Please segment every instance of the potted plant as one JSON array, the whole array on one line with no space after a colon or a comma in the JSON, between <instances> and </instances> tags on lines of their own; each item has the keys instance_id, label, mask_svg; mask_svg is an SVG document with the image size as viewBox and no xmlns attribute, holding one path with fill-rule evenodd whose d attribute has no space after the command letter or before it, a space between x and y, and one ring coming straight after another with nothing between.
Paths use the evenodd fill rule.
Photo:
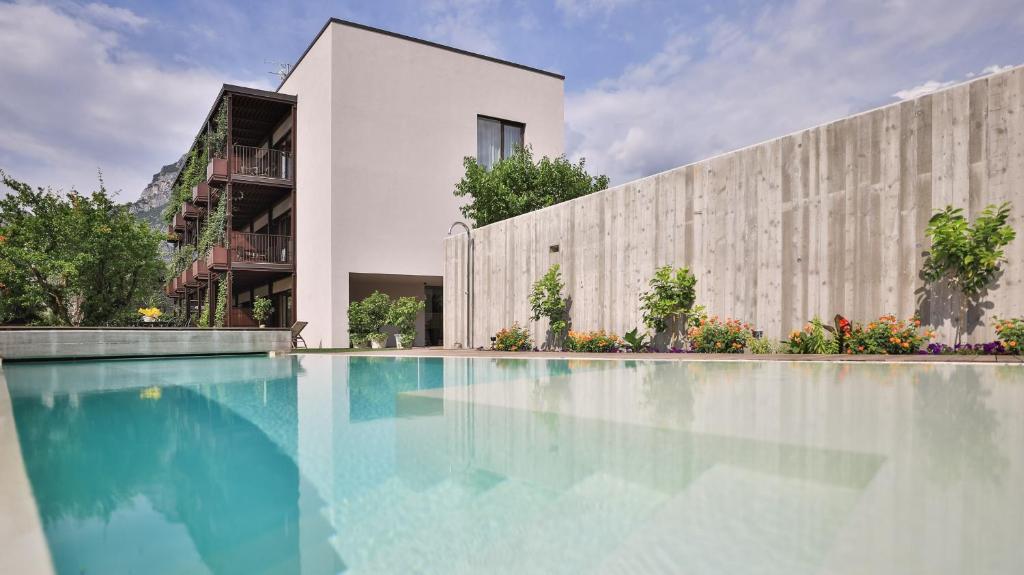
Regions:
<instances>
[{"instance_id":1,"label":"potted plant","mask_svg":"<svg viewBox=\"0 0 1024 575\"><path fill-rule=\"evenodd\" d=\"M366 333L372 348L377 349L386 347L388 335L382 331L388 320L391 306L391 298L386 294L375 291L370 295L363 299L361 303L365 317L365 322Z\"/></svg>"},{"instance_id":2,"label":"potted plant","mask_svg":"<svg viewBox=\"0 0 1024 575\"><path fill-rule=\"evenodd\" d=\"M348 320L348 328L351 346L354 348L364 348L368 347L368 337L371 330L370 320L362 301L351 301L347 310Z\"/></svg>"},{"instance_id":3,"label":"potted plant","mask_svg":"<svg viewBox=\"0 0 1024 575\"><path fill-rule=\"evenodd\" d=\"M396 346L401 349L408 349L412 347L416 337L416 320L418 316L425 308L425 301L415 297L407 296L398 298L390 307L388 319L388 323L396 327L398 331L396 338Z\"/></svg>"},{"instance_id":4,"label":"potted plant","mask_svg":"<svg viewBox=\"0 0 1024 575\"><path fill-rule=\"evenodd\" d=\"M268 319L274 308L270 299L262 296L257 296L253 302L252 313L254 320L258 323L260 328L264 328L266 319Z\"/></svg>"},{"instance_id":5,"label":"potted plant","mask_svg":"<svg viewBox=\"0 0 1024 575\"><path fill-rule=\"evenodd\" d=\"M146 323L154 323L161 317L162 313L160 309L156 307L148 307L146 308L139 308L138 311L142 316L142 321Z\"/></svg>"}]
</instances>

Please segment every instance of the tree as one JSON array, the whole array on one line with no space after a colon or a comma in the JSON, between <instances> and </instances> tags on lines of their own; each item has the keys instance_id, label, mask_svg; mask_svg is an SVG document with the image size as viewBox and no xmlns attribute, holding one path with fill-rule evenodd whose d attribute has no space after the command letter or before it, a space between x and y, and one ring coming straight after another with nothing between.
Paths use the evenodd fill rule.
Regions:
<instances>
[{"instance_id":1,"label":"tree","mask_svg":"<svg viewBox=\"0 0 1024 575\"><path fill-rule=\"evenodd\" d=\"M568 303L562 292L564 288L558 264L553 264L541 278L534 283L529 298L532 313L531 320L536 321L546 317L549 321L550 336L549 343L553 346L558 346L568 327Z\"/></svg>"},{"instance_id":2,"label":"tree","mask_svg":"<svg viewBox=\"0 0 1024 575\"><path fill-rule=\"evenodd\" d=\"M641 307L644 324L655 331L655 344L659 347L669 346L674 347L681 345L686 326L687 315L691 312L695 299L695 287L697 280L687 267L673 269L669 264L657 269L654 276L649 283L650 290L640 295ZM668 341L662 341L667 335Z\"/></svg>"},{"instance_id":3,"label":"tree","mask_svg":"<svg viewBox=\"0 0 1024 575\"><path fill-rule=\"evenodd\" d=\"M944 279L948 287L960 294L960 307L955 341L959 343L966 328L967 312L969 307L978 304L990 285L1001 271L1001 265L1005 260L1004 247L1014 239L1016 233L1008 223L1011 210L1010 203L987 206L972 226L966 219L961 208L950 206L932 216L925 231L926 236L933 242L923 266L922 277L927 283L934 283Z\"/></svg>"},{"instance_id":4,"label":"tree","mask_svg":"<svg viewBox=\"0 0 1024 575\"><path fill-rule=\"evenodd\" d=\"M133 217L124 206L113 202L100 181L100 189L87 196L75 191L62 195L17 181L0 170L3 183L10 191L0 202L0 323L44 323L62 325L106 325L120 323L136 315L135 309L158 289L163 278L164 264L160 257L161 235Z\"/></svg>"},{"instance_id":5,"label":"tree","mask_svg":"<svg viewBox=\"0 0 1024 575\"><path fill-rule=\"evenodd\" d=\"M552 159L544 156L536 165L533 160L532 149L519 147L509 158L498 161L489 170L470 157L464 158L465 174L453 193L459 197L470 197L470 202L460 208L464 217L472 220L474 227L479 227L593 193L607 188L609 180L603 175L593 177L586 172L584 158L574 165L563 156Z\"/></svg>"}]
</instances>

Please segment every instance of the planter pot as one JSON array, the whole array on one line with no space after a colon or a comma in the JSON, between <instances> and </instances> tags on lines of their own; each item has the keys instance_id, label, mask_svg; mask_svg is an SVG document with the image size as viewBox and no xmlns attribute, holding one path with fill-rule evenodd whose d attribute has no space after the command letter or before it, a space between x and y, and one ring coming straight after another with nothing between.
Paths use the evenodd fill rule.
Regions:
<instances>
[{"instance_id":1,"label":"planter pot","mask_svg":"<svg viewBox=\"0 0 1024 575\"><path fill-rule=\"evenodd\" d=\"M655 334L652 341L652 347L658 351L667 351L671 349L683 349L686 343L685 338L685 331L687 320L686 316L680 315L672 318L667 321L667 329Z\"/></svg>"},{"instance_id":2,"label":"planter pot","mask_svg":"<svg viewBox=\"0 0 1024 575\"><path fill-rule=\"evenodd\" d=\"M412 349L415 339L415 335L408 337L398 334L396 337L396 347L399 349Z\"/></svg>"},{"instance_id":3,"label":"planter pot","mask_svg":"<svg viewBox=\"0 0 1024 575\"><path fill-rule=\"evenodd\" d=\"M263 323L259 324L259 328L262 329L266 327L265 324L261 324Z\"/></svg>"},{"instance_id":4,"label":"planter pot","mask_svg":"<svg viewBox=\"0 0 1024 575\"><path fill-rule=\"evenodd\" d=\"M154 323L156 320L156 318L151 316L143 316L141 320L145 323Z\"/></svg>"},{"instance_id":5,"label":"planter pot","mask_svg":"<svg viewBox=\"0 0 1024 575\"><path fill-rule=\"evenodd\" d=\"M387 334L377 334L370 336L370 344L372 349L381 349L386 348L387 338Z\"/></svg>"}]
</instances>

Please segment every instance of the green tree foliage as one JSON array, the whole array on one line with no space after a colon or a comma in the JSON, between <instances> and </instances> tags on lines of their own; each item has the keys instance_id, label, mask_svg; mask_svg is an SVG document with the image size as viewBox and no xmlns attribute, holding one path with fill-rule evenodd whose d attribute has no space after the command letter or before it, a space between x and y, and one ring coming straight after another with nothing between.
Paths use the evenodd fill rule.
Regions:
<instances>
[{"instance_id":1,"label":"green tree foliage","mask_svg":"<svg viewBox=\"0 0 1024 575\"><path fill-rule=\"evenodd\" d=\"M263 325L270 316L273 311L272 301L268 298L263 296L257 296L253 302L252 313L253 317L259 325Z\"/></svg>"},{"instance_id":2,"label":"green tree foliage","mask_svg":"<svg viewBox=\"0 0 1024 575\"><path fill-rule=\"evenodd\" d=\"M228 304L227 299L227 285L226 276L222 276L218 279L217 286L217 298L215 303L214 318L214 323L215 327L224 327Z\"/></svg>"},{"instance_id":3,"label":"green tree foliage","mask_svg":"<svg viewBox=\"0 0 1024 575\"><path fill-rule=\"evenodd\" d=\"M585 160L581 159L577 164L570 163L564 156L552 159L544 156L539 162L534 163L531 147L517 149L513 156L496 162L489 171L472 157L464 158L465 174L453 193L459 197L470 197L469 203L461 207L462 214L473 222L474 227L479 227L593 193L607 188L609 179L605 176L590 176L585 169Z\"/></svg>"},{"instance_id":4,"label":"green tree foliage","mask_svg":"<svg viewBox=\"0 0 1024 575\"><path fill-rule=\"evenodd\" d=\"M538 321L542 318L548 318L552 339L551 344L558 344L568 328L568 303L566 298L563 294L564 288L559 265L554 263L541 278L534 283L529 298L532 313L531 320Z\"/></svg>"},{"instance_id":5,"label":"green tree foliage","mask_svg":"<svg viewBox=\"0 0 1024 575\"><path fill-rule=\"evenodd\" d=\"M0 323L50 323L62 325L110 325L134 319L138 307L159 288L165 270L158 250L163 237L129 214L124 206L112 202L101 182L99 190L88 195L72 192L62 195L17 181L0 170L0 177L10 193L0 199Z\"/></svg>"},{"instance_id":6,"label":"green tree foliage","mask_svg":"<svg viewBox=\"0 0 1024 575\"><path fill-rule=\"evenodd\" d=\"M227 220L226 215L226 198L222 196L218 202L216 207L210 214L209 220L203 228L198 241L198 253L200 257L204 257L209 254L212 248L217 245L222 245L225 237Z\"/></svg>"},{"instance_id":7,"label":"green tree foliage","mask_svg":"<svg viewBox=\"0 0 1024 575\"><path fill-rule=\"evenodd\" d=\"M695 286L697 281L694 275L686 267L674 269L667 265L657 269L654 276L649 283L650 290L641 295L641 309L645 325L657 332L662 332L668 329L668 323L676 319L684 318L693 306L695 299Z\"/></svg>"},{"instance_id":8,"label":"green tree foliage","mask_svg":"<svg viewBox=\"0 0 1024 575\"><path fill-rule=\"evenodd\" d=\"M414 339L416 334L415 325L418 314L425 309L425 301L416 297L406 296L400 297L394 301L389 309L387 323L396 327L403 336Z\"/></svg>"},{"instance_id":9,"label":"green tree foliage","mask_svg":"<svg viewBox=\"0 0 1024 575\"><path fill-rule=\"evenodd\" d=\"M966 328L966 318L968 306L977 304L987 289L997 276L1005 259L1004 247L1015 239L1015 232L1008 222L1011 210L1009 202L998 205L988 205L972 225L968 222L961 209L950 206L932 216L924 234L932 241L931 249L923 265L922 276L926 282L933 283L945 280L948 287L961 294L960 319L957 328L957 341L959 342Z\"/></svg>"}]
</instances>

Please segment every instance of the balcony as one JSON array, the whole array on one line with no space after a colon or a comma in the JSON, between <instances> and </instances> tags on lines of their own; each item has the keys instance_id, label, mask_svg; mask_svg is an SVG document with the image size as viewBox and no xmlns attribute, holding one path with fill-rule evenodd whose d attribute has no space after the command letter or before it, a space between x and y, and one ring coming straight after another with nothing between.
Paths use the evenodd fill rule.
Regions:
<instances>
[{"instance_id":1,"label":"balcony","mask_svg":"<svg viewBox=\"0 0 1024 575\"><path fill-rule=\"evenodd\" d=\"M191 265L184 270L183 274L183 282L186 287L198 287L198 281L194 275Z\"/></svg>"},{"instance_id":2,"label":"balcony","mask_svg":"<svg viewBox=\"0 0 1024 575\"><path fill-rule=\"evenodd\" d=\"M186 201L182 203L180 212L182 216L186 219L198 219L200 216L200 210L194 205L190 201Z\"/></svg>"},{"instance_id":3,"label":"balcony","mask_svg":"<svg viewBox=\"0 0 1024 575\"><path fill-rule=\"evenodd\" d=\"M232 327L255 327L258 325L252 316L249 309L238 307L231 307L229 312L230 316L229 322Z\"/></svg>"},{"instance_id":4,"label":"balcony","mask_svg":"<svg viewBox=\"0 0 1024 575\"><path fill-rule=\"evenodd\" d=\"M286 182L292 180L292 161L290 153L280 150L252 146L234 145L232 150L231 161L231 171L232 175L242 176L256 180L276 180Z\"/></svg>"},{"instance_id":5,"label":"balcony","mask_svg":"<svg viewBox=\"0 0 1024 575\"><path fill-rule=\"evenodd\" d=\"M192 188L192 203L198 206L199 205L205 206L209 204L210 200L210 186L205 181Z\"/></svg>"},{"instance_id":6,"label":"balcony","mask_svg":"<svg viewBox=\"0 0 1024 575\"><path fill-rule=\"evenodd\" d=\"M173 224L169 224L167 229L166 242L174 244L180 242L180 236L175 230Z\"/></svg>"},{"instance_id":7,"label":"balcony","mask_svg":"<svg viewBox=\"0 0 1024 575\"><path fill-rule=\"evenodd\" d=\"M185 219L180 211L175 214L172 226L173 231L180 232L184 232L186 228Z\"/></svg>"},{"instance_id":8,"label":"balcony","mask_svg":"<svg viewBox=\"0 0 1024 575\"><path fill-rule=\"evenodd\" d=\"M220 181L226 180L228 175L228 161L224 158L213 157L210 160L207 167L207 182Z\"/></svg>"},{"instance_id":9,"label":"balcony","mask_svg":"<svg viewBox=\"0 0 1024 575\"><path fill-rule=\"evenodd\" d=\"M282 235L232 232L230 238L232 263L257 264L263 264L275 267L290 266L294 263L293 240L292 236Z\"/></svg>"},{"instance_id":10,"label":"balcony","mask_svg":"<svg viewBox=\"0 0 1024 575\"><path fill-rule=\"evenodd\" d=\"M220 246L214 246L211 250L206 259L206 267L209 272L225 270L228 268L228 252L227 248Z\"/></svg>"},{"instance_id":11,"label":"balcony","mask_svg":"<svg viewBox=\"0 0 1024 575\"><path fill-rule=\"evenodd\" d=\"M191 264L191 272L194 278L200 281L205 281L209 279L209 270L204 260L198 259Z\"/></svg>"}]
</instances>

